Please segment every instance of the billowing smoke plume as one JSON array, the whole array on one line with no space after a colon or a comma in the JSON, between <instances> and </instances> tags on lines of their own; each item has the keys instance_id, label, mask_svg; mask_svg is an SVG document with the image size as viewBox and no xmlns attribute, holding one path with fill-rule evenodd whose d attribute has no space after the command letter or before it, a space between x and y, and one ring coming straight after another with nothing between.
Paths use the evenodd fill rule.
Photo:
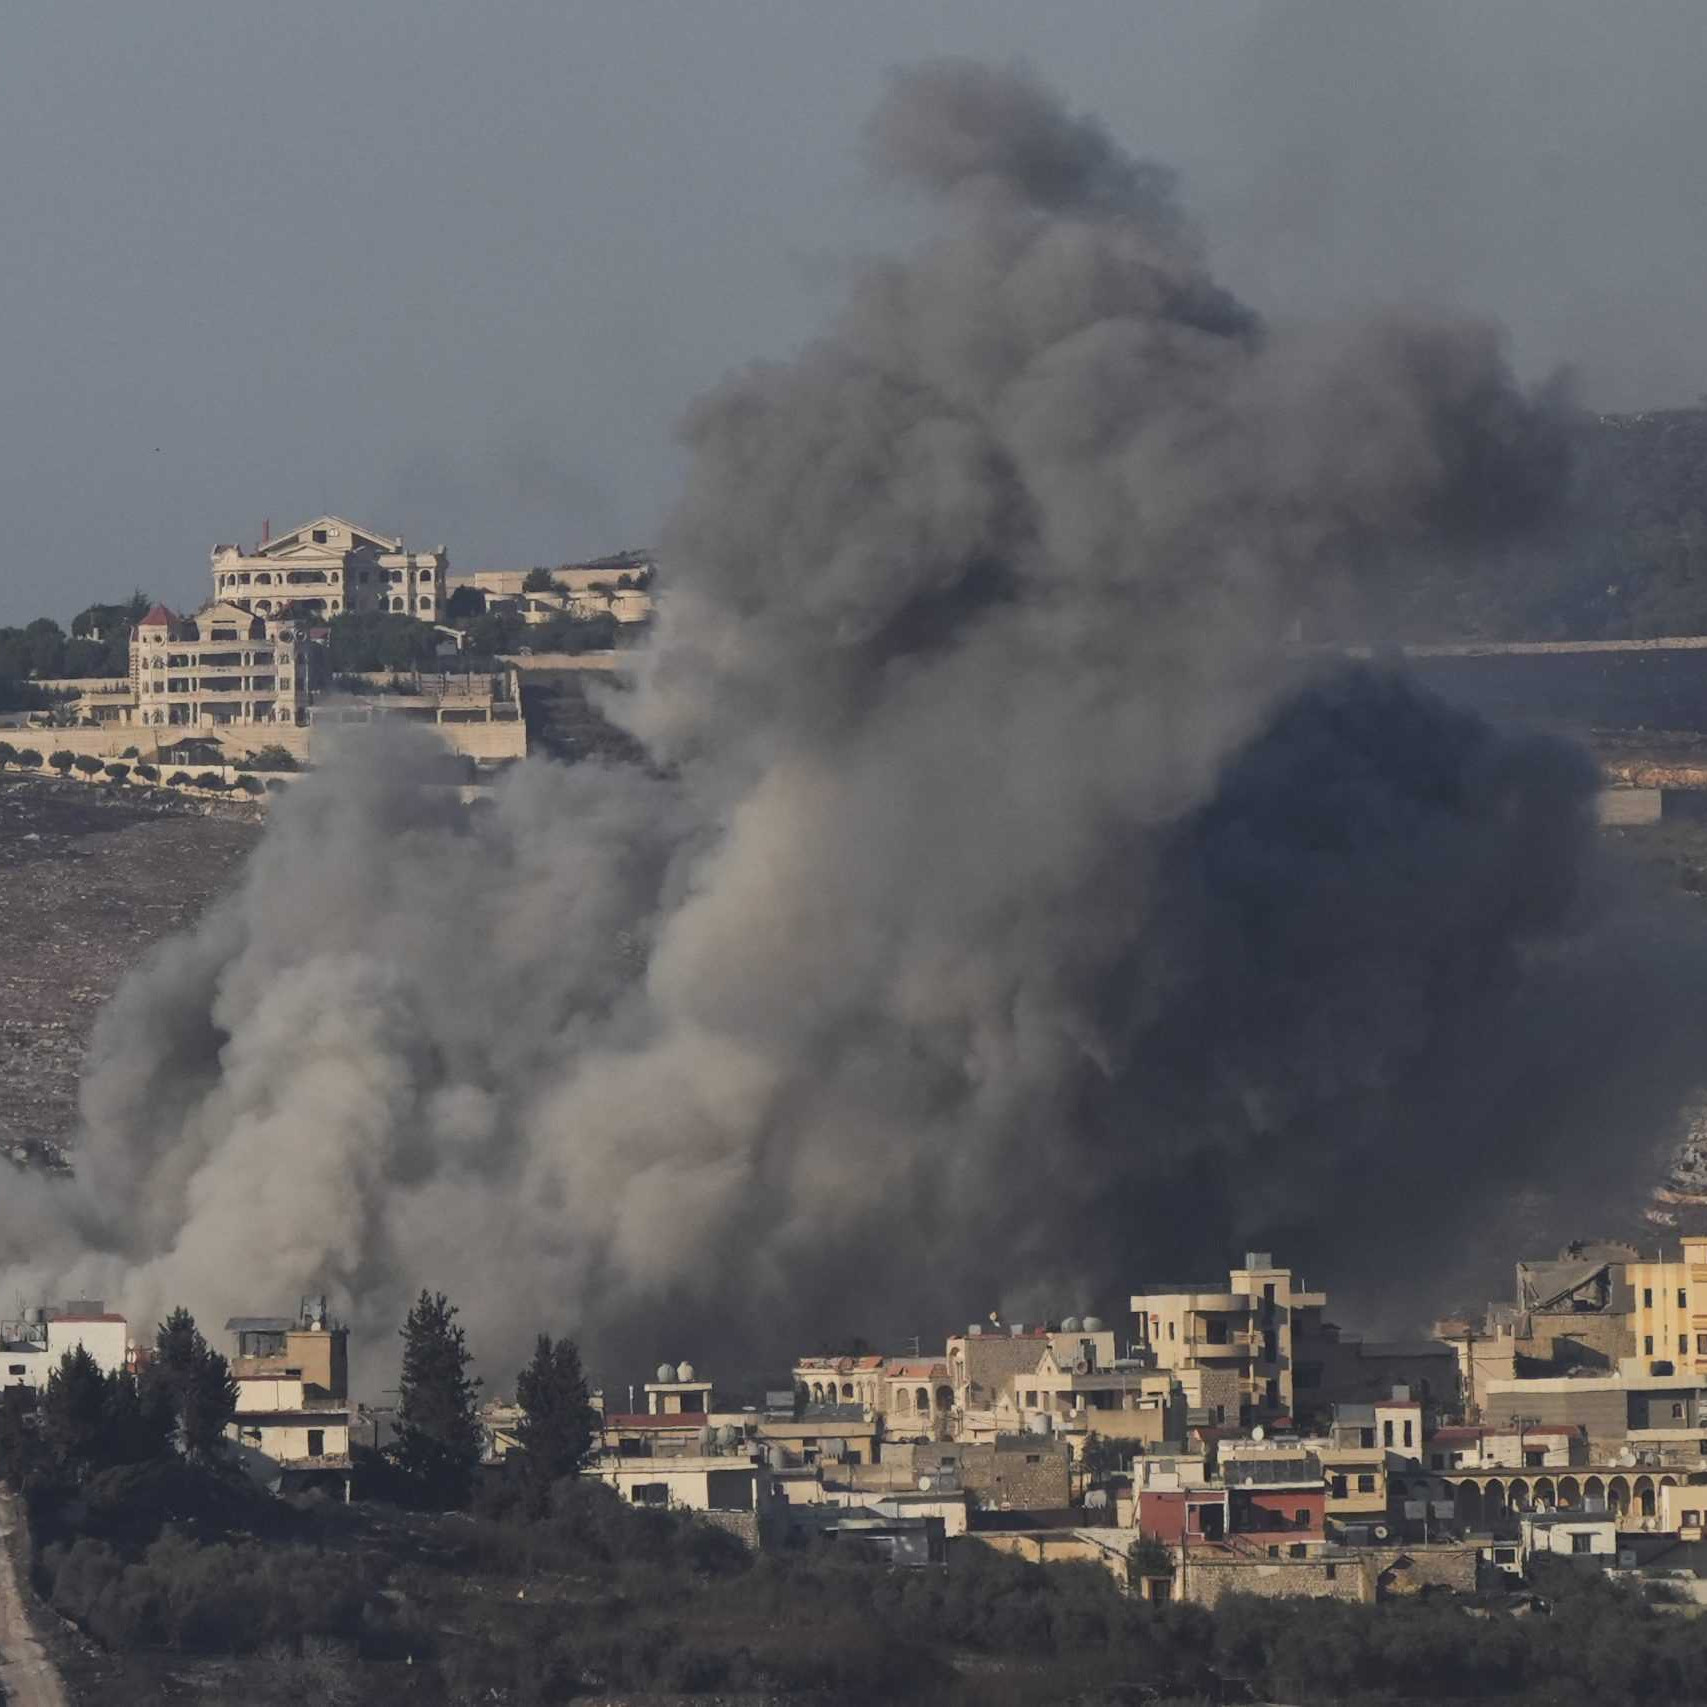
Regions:
<instances>
[{"instance_id":1,"label":"billowing smoke plume","mask_svg":"<svg viewBox=\"0 0 1707 1707\"><path fill-rule=\"evenodd\" d=\"M690 483L667 535L664 615L633 692L612 703L657 760L651 770L524 766L476 813L415 785L431 756L425 736L354 747L282 801L239 894L153 958L111 1004L92 1051L75 1188L8 1189L0 1229L7 1288L106 1290L145 1316L181 1298L216 1318L326 1289L379 1345L422 1283L449 1290L500 1378L536 1328L581 1332L596 1363L688 1354L749 1367L848 1333L930 1335L993 1306L1116 1309L1133 1281L1216 1268L1248 1243L1273 1244L1326 1280L1421 1305L1489 1220L1548 1234L1629 1184L1690 1074L1703 959L1675 930L1651 930L1594 865L1588 766L1561 746L1498 734L1379 670L1311 666L1309 641L1356 630L1418 563L1523 529L1563 476L1556 411L1516 390L1486 327L1390 320L1280 338L1214 284L1166 172L1131 160L1022 74L948 63L898 76L869 134L878 168L935 199L940 231L914 256L869 267L831 328L793 360L740 373L690 413Z\"/></svg>"}]
</instances>

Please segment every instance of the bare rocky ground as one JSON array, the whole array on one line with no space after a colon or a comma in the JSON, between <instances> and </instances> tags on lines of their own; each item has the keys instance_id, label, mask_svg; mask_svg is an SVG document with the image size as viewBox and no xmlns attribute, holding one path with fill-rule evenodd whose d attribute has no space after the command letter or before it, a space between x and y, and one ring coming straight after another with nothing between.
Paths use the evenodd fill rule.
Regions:
<instances>
[{"instance_id":1,"label":"bare rocky ground","mask_svg":"<svg viewBox=\"0 0 1707 1707\"><path fill-rule=\"evenodd\" d=\"M193 922L212 900L230 888L261 831L258 813L175 798L170 792L0 775L0 1156L60 1167L76 1119L77 1075L99 1007L153 943Z\"/></svg>"}]
</instances>

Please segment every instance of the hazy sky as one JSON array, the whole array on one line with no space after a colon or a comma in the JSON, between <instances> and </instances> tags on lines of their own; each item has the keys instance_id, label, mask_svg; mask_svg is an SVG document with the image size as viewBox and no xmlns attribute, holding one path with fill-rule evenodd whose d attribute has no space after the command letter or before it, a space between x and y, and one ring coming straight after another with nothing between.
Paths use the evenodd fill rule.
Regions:
<instances>
[{"instance_id":1,"label":"hazy sky","mask_svg":"<svg viewBox=\"0 0 1707 1707\"><path fill-rule=\"evenodd\" d=\"M0 9L0 623L59 616L137 586L190 605L207 591L207 548L331 510L451 551L454 568L553 561L647 541L676 487L672 426L684 402L734 364L792 347L829 309L848 258L906 233L908 214L868 189L857 158L857 129L891 65L945 52L1026 60L1134 148L1178 164L1225 278L1267 313L1326 313L1368 299L1455 304L1502 319L1526 374L1575 363L1588 401L1612 408L1690 402L1706 389L1707 37L1700 0L1431 0L1430 5L1301 0L859 0L606 0L600 4L188 0L58 5L13 2Z\"/></svg>"}]
</instances>

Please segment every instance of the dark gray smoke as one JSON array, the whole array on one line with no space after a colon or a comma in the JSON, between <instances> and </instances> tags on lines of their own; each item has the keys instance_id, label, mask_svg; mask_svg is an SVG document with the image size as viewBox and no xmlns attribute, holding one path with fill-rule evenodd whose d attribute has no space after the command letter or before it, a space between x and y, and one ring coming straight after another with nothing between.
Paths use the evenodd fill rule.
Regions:
<instances>
[{"instance_id":1,"label":"dark gray smoke","mask_svg":"<svg viewBox=\"0 0 1707 1707\"><path fill-rule=\"evenodd\" d=\"M618 713L651 748L661 773L525 765L474 815L417 787L429 740L358 745L283 801L239 895L153 959L110 1006L90 1065L77 1187L8 1197L0 1217L8 1289L107 1291L147 1318L179 1298L215 1317L329 1289L379 1346L422 1283L449 1290L500 1372L538 1327L581 1331L597 1361L687 1355L758 1361L850 1332L931 1334L994 1305L1118 1308L1131 1282L1181 1267L1212 1272L1250 1240L1417 1306L1488 1223L1546 1228L1610 1186L1626 1186L1689 1075L1701 956L1642 935L1592 861L1589 769L1561 747L1499 735L1378 670L1313 669L1299 640L1356 629L1417 566L1521 531L1564 472L1558 411L1514 387L1489 328L1394 318L1279 338L1215 284L1165 171L1130 160L1023 74L951 62L899 75L870 129L878 168L935 199L938 233L913 256L869 267L831 328L791 360L738 374L690 413L691 478L665 543L670 578L659 633Z\"/></svg>"}]
</instances>

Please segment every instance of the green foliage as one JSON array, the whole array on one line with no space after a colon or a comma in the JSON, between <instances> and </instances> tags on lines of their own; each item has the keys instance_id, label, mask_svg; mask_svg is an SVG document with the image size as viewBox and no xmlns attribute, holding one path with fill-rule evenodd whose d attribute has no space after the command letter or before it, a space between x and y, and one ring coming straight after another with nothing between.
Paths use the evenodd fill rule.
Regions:
<instances>
[{"instance_id":1,"label":"green foliage","mask_svg":"<svg viewBox=\"0 0 1707 1707\"><path fill-rule=\"evenodd\" d=\"M144 1373L144 1394L170 1414L187 1458L204 1463L214 1455L235 1412L238 1388L224 1356L208 1346L189 1311L180 1305L157 1329L154 1354Z\"/></svg>"},{"instance_id":2,"label":"green foliage","mask_svg":"<svg viewBox=\"0 0 1707 1707\"><path fill-rule=\"evenodd\" d=\"M64 1354L58 1366L50 1372L40 1407L40 1423L43 1445L56 1470L74 1475L101 1463L105 1440L107 1381L90 1353L80 1345Z\"/></svg>"},{"instance_id":3,"label":"green foliage","mask_svg":"<svg viewBox=\"0 0 1707 1707\"><path fill-rule=\"evenodd\" d=\"M523 1471L541 1499L551 1485L579 1472L592 1450L596 1420L576 1343L566 1337L554 1343L548 1335L540 1334L531 1363L517 1376L517 1402L523 1413L517 1437L524 1454Z\"/></svg>"},{"instance_id":4,"label":"green foliage","mask_svg":"<svg viewBox=\"0 0 1707 1707\"><path fill-rule=\"evenodd\" d=\"M121 762L107 763L103 768L105 775L115 783L122 783L130 773L131 766Z\"/></svg>"},{"instance_id":5,"label":"green foliage","mask_svg":"<svg viewBox=\"0 0 1707 1707\"><path fill-rule=\"evenodd\" d=\"M385 669L414 669L434 658L437 641L430 625L404 613L360 613L335 615L329 626L328 659L331 670L335 673L362 673Z\"/></svg>"},{"instance_id":6,"label":"green foliage","mask_svg":"<svg viewBox=\"0 0 1707 1707\"><path fill-rule=\"evenodd\" d=\"M236 778L235 787L251 797L262 795L265 791L265 786L259 778L251 775L241 775Z\"/></svg>"},{"instance_id":7,"label":"green foliage","mask_svg":"<svg viewBox=\"0 0 1707 1707\"><path fill-rule=\"evenodd\" d=\"M144 782L151 784L158 782L160 775L159 769L151 763L141 762L136 765L135 770L137 777Z\"/></svg>"},{"instance_id":8,"label":"green foliage","mask_svg":"<svg viewBox=\"0 0 1707 1707\"><path fill-rule=\"evenodd\" d=\"M7 765L14 761L17 756L17 750L8 742L0 741L0 770L5 769Z\"/></svg>"},{"instance_id":9,"label":"green foliage","mask_svg":"<svg viewBox=\"0 0 1707 1707\"><path fill-rule=\"evenodd\" d=\"M32 747L24 747L17 752L16 760L20 767L27 769L40 769L44 760L40 751Z\"/></svg>"},{"instance_id":10,"label":"green foliage","mask_svg":"<svg viewBox=\"0 0 1707 1707\"><path fill-rule=\"evenodd\" d=\"M51 706L52 700L46 692L18 676L0 673L0 711L18 711L45 710Z\"/></svg>"},{"instance_id":11,"label":"green foliage","mask_svg":"<svg viewBox=\"0 0 1707 1707\"><path fill-rule=\"evenodd\" d=\"M543 566L535 566L528 571L523 580L522 587L524 592L533 593L544 593L553 590L555 582L552 570Z\"/></svg>"},{"instance_id":12,"label":"green foliage","mask_svg":"<svg viewBox=\"0 0 1707 1707\"><path fill-rule=\"evenodd\" d=\"M53 751L49 756L48 763L55 770L59 772L62 777L67 775L75 763L75 755L69 750L61 748Z\"/></svg>"},{"instance_id":13,"label":"green foliage","mask_svg":"<svg viewBox=\"0 0 1707 1707\"><path fill-rule=\"evenodd\" d=\"M513 652L528 642L528 627L515 612L489 610L472 621L467 630L469 648L477 655L490 657Z\"/></svg>"},{"instance_id":14,"label":"green foliage","mask_svg":"<svg viewBox=\"0 0 1707 1707\"><path fill-rule=\"evenodd\" d=\"M211 771L205 771L196 775L194 779L194 785L203 789L218 791L223 791L226 787L223 777L218 773Z\"/></svg>"},{"instance_id":15,"label":"green foliage","mask_svg":"<svg viewBox=\"0 0 1707 1707\"><path fill-rule=\"evenodd\" d=\"M34 1389L19 1384L0 1389L0 1479L14 1487L20 1486L28 1475L42 1464L43 1456L35 1424L37 1399Z\"/></svg>"},{"instance_id":16,"label":"green foliage","mask_svg":"<svg viewBox=\"0 0 1707 1707\"><path fill-rule=\"evenodd\" d=\"M477 1379L467 1375L471 1360L463 1329L456 1325L457 1311L442 1293L432 1294L423 1289L400 1332L405 1346L400 1380L395 1459L427 1504L459 1508L467 1504L480 1451L480 1432L476 1412Z\"/></svg>"},{"instance_id":17,"label":"green foliage","mask_svg":"<svg viewBox=\"0 0 1707 1707\"><path fill-rule=\"evenodd\" d=\"M445 615L447 622L454 624L471 621L484 613L486 609L486 594L476 587L464 585L456 588L450 593L445 606Z\"/></svg>"},{"instance_id":18,"label":"green foliage","mask_svg":"<svg viewBox=\"0 0 1707 1707\"><path fill-rule=\"evenodd\" d=\"M1140 1577L1172 1577L1174 1570L1172 1555L1166 1546L1151 1537L1142 1537L1129 1547L1127 1557L1133 1575Z\"/></svg>"},{"instance_id":19,"label":"green foliage","mask_svg":"<svg viewBox=\"0 0 1707 1707\"><path fill-rule=\"evenodd\" d=\"M103 768L103 764L100 759L88 754L78 754L73 761L74 767L81 773L89 777L99 774Z\"/></svg>"},{"instance_id":20,"label":"green foliage","mask_svg":"<svg viewBox=\"0 0 1707 1707\"><path fill-rule=\"evenodd\" d=\"M300 767L294 755L283 745L272 743L260 748L251 755L247 762L248 766L258 771L269 772L297 772Z\"/></svg>"},{"instance_id":21,"label":"green foliage","mask_svg":"<svg viewBox=\"0 0 1707 1707\"><path fill-rule=\"evenodd\" d=\"M193 781L191 774L185 770L179 769L172 772L166 779L169 786L182 787L191 785Z\"/></svg>"}]
</instances>

